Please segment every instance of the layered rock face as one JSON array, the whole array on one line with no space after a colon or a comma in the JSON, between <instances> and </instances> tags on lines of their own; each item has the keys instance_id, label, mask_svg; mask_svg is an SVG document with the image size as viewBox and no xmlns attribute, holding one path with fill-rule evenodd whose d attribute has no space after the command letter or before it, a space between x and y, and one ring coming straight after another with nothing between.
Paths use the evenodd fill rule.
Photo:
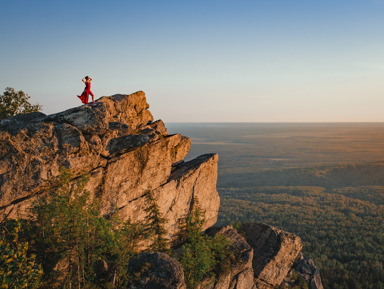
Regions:
<instances>
[{"instance_id":1,"label":"layered rock face","mask_svg":"<svg viewBox=\"0 0 384 289\"><path fill-rule=\"evenodd\" d=\"M147 216L143 210L147 204L144 194L151 190L163 215L168 221L166 225L171 238L176 230L177 220L189 212L194 197L204 201L199 204L207 213L206 229L216 222L220 202L216 188L218 155L214 154L204 155L187 163L183 161L189 151L190 139L179 134L169 135L162 121L153 121L153 117L148 108L144 92L137 92L130 95L117 95L99 98L94 105L86 105L70 109L63 112L47 116L41 113L21 115L2 120L0 130L0 213L5 214L12 210L11 215L25 214L32 201L44 192L49 184L49 180L59 175L61 167L70 168L73 175L74 180L84 174L90 174L90 180L87 187L93 196L100 199L102 214L107 215L118 209L123 218L141 221Z\"/></svg>"}]
</instances>

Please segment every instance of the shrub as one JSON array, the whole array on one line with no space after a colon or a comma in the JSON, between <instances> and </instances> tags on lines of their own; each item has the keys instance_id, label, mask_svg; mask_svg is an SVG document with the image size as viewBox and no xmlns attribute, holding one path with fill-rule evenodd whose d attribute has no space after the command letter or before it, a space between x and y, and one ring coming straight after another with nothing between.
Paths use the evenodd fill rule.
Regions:
<instances>
[{"instance_id":1,"label":"shrub","mask_svg":"<svg viewBox=\"0 0 384 289\"><path fill-rule=\"evenodd\" d=\"M37 288L40 284L40 282L43 272L40 265L36 261L35 255L30 255L28 251L29 250L29 246L28 242L23 242L19 240L19 233L21 224L18 220L6 221L4 220L0 225L0 288Z\"/></svg>"}]
</instances>

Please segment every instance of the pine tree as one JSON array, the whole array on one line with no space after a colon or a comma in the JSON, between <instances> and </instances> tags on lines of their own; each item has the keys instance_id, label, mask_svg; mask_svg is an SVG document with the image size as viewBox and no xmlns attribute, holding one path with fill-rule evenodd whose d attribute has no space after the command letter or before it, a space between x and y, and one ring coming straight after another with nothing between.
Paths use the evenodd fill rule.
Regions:
<instances>
[{"instance_id":1,"label":"pine tree","mask_svg":"<svg viewBox=\"0 0 384 289\"><path fill-rule=\"evenodd\" d=\"M182 246L182 254L178 258L183 267L187 289L195 289L202 282L204 278L212 278L217 274L228 264L230 258L229 241L219 234L214 237L211 237L202 233L202 229L205 222L205 212L199 208L197 198L193 199L191 212L187 214L184 218L180 220L180 230L177 236L176 244L184 243Z\"/></svg>"},{"instance_id":2,"label":"pine tree","mask_svg":"<svg viewBox=\"0 0 384 289\"><path fill-rule=\"evenodd\" d=\"M112 288L126 288L131 278L131 273L128 268L129 260L139 254L138 245L141 241L147 237L145 230L145 225L141 224L134 223L129 220L127 221L122 221L116 213L111 220L115 229L115 236L116 244L113 248L113 253L114 257L111 268L114 273L112 279Z\"/></svg>"},{"instance_id":3,"label":"pine tree","mask_svg":"<svg viewBox=\"0 0 384 289\"><path fill-rule=\"evenodd\" d=\"M36 249L46 272L49 273L45 277L48 282L60 275L63 286L76 287L81 288L90 280L94 279L95 275L92 269L97 259L105 253L109 251L112 244L108 241L114 238L110 223L99 215L99 210L98 201L89 201L89 193L84 188L88 179L84 177L79 180L73 188L70 182L72 178L70 171L63 169L61 173L60 178L52 182L52 188L49 197L39 199L32 209L31 225L34 229L33 236L36 245ZM63 265L61 270L53 270L59 265Z\"/></svg>"},{"instance_id":4,"label":"pine tree","mask_svg":"<svg viewBox=\"0 0 384 289\"><path fill-rule=\"evenodd\" d=\"M153 241L152 245L151 245L150 249L155 252L165 252L169 251L169 241L167 237L166 239L167 232L164 227L165 223L166 223L166 219L161 216L160 210L153 195L151 191L147 191L146 195L148 207L145 210L147 213L146 229Z\"/></svg>"},{"instance_id":5,"label":"pine tree","mask_svg":"<svg viewBox=\"0 0 384 289\"><path fill-rule=\"evenodd\" d=\"M122 221L116 213L107 219L100 215L100 206L97 199L90 200L90 194L84 189L87 182L87 177L80 178L76 185L71 185L72 177L70 171L63 169L60 176L57 180L52 181L52 188L47 197L39 199L32 209L32 216L30 222L30 238L36 241L34 249L43 265L46 273L44 277L45 285L49 288L55 287L72 288L97 288L111 286L116 289L127 283L129 276L127 269L129 259L137 253L137 244L143 232L142 226ZM98 276L95 268L100 261L109 264L108 269L109 275L102 278ZM54 280L59 280L58 284L53 284ZM62 268L58 270L60 263Z\"/></svg>"}]
</instances>

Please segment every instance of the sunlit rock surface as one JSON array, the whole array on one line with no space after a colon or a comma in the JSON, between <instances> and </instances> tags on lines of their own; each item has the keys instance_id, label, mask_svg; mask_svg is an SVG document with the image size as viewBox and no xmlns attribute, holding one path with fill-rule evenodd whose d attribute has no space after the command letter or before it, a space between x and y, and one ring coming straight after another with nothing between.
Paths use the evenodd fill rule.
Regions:
<instances>
[{"instance_id":1,"label":"sunlit rock surface","mask_svg":"<svg viewBox=\"0 0 384 289\"><path fill-rule=\"evenodd\" d=\"M303 247L300 237L291 233L286 232L262 223L247 223L241 225L240 230L244 236L247 242L254 250L253 262L253 267L256 285L258 289L268 289L273 288L282 283L284 278L291 269L294 262Z\"/></svg>"},{"instance_id":2,"label":"sunlit rock surface","mask_svg":"<svg viewBox=\"0 0 384 289\"><path fill-rule=\"evenodd\" d=\"M117 95L101 98L92 105L85 105L47 116L41 113L34 113L5 119L1 122L0 133L0 205L2 214L12 211L11 216L26 214L28 208L33 200L42 194L49 184L49 180L59 175L60 167L70 168L75 179L87 173L91 176L87 188L93 196L100 199L102 215L107 215L119 210L121 216L137 221L143 220L146 215L144 209L148 205L145 196L148 191L152 191L161 211L168 221L166 226L171 237L175 231L177 220L185 215L189 210L194 198L201 199L200 207L207 212L207 221L204 228L211 226L216 222L220 201L216 189L218 156L214 154L205 155L186 163L182 162L190 149L190 139L179 134L169 135L162 120L154 121L143 91L128 95Z\"/></svg>"}]
</instances>

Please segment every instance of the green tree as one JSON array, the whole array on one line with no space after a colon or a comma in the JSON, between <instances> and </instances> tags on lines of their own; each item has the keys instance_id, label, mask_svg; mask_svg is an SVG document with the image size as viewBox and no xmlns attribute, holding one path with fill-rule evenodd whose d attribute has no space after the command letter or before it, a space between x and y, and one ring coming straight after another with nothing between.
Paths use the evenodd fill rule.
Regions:
<instances>
[{"instance_id":1,"label":"green tree","mask_svg":"<svg viewBox=\"0 0 384 289\"><path fill-rule=\"evenodd\" d=\"M43 105L37 104L34 105L29 102L30 96L22 91L16 92L14 88L7 87L3 95L0 95L0 120L8 117L15 116L15 115L28 113L41 111Z\"/></svg>"},{"instance_id":2,"label":"green tree","mask_svg":"<svg viewBox=\"0 0 384 289\"><path fill-rule=\"evenodd\" d=\"M110 271L113 272L112 281L110 285L114 288L127 288L128 284L132 277L128 265L130 259L136 256L140 253L138 244L147 237L144 224L139 224L129 221L122 221L116 213L111 219L114 230L115 244L112 249L110 261L111 269Z\"/></svg>"},{"instance_id":3,"label":"green tree","mask_svg":"<svg viewBox=\"0 0 384 289\"><path fill-rule=\"evenodd\" d=\"M153 240L153 242L150 249L155 252L167 252L169 249L169 241L166 236L167 232L164 227L165 223L166 223L166 219L161 216L160 210L153 195L151 191L148 191L146 195L148 206L145 210L148 214L146 224L146 230Z\"/></svg>"},{"instance_id":4,"label":"green tree","mask_svg":"<svg viewBox=\"0 0 384 289\"><path fill-rule=\"evenodd\" d=\"M19 233L21 224L18 220L4 221L0 225L0 288L37 288L40 284L40 282L43 272L40 265L36 261L36 255L29 255L29 246L28 242L22 242L19 238Z\"/></svg>"},{"instance_id":5,"label":"green tree","mask_svg":"<svg viewBox=\"0 0 384 289\"><path fill-rule=\"evenodd\" d=\"M181 256L177 256L183 268L185 277L185 281L188 289L195 289L206 278L213 278L218 275L221 271L229 265L231 258L231 252L229 242L224 236L216 234L213 238L202 233L202 229L205 222L205 212L199 208L197 199L194 199L192 211L183 218L180 222L180 231L177 237L177 243L183 243Z\"/></svg>"},{"instance_id":6,"label":"green tree","mask_svg":"<svg viewBox=\"0 0 384 289\"><path fill-rule=\"evenodd\" d=\"M47 193L47 197L40 198L31 210L31 219L29 223L29 238L34 240L34 247L36 254L43 265L45 273L43 286L50 288L120 288L127 283L130 276L127 268L129 259L137 253L137 244L143 231L141 226L122 221L116 213L107 219L100 215L99 204L96 198L91 200L89 192L84 189L88 179L84 176L75 184L71 183L72 177L70 171L63 169L59 178L51 183L52 189ZM98 273L99 263L107 264L107 272Z\"/></svg>"},{"instance_id":7,"label":"green tree","mask_svg":"<svg viewBox=\"0 0 384 289\"><path fill-rule=\"evenodd\" d=\"M32 223L36 250L41 261L44 266L44 271L48 273L46 276L46 281L51 282L58 277L55 275L61 275L61 280L63 285L81 287L89 280L94 280L94 274L92 270L95 260L107 250L111 244L107 241L114 237L111 235L110 224L104 219L99 217L97 202L89 202L89 193L83 189L87 180L84 178L77 182L75 190L71 188L70 181L72 178L69 171L63 170L59 180L52 182L52 187L56 187L49 193L47 198L40 198L36 204L32 207Z\"/></svg>"}]
</instances>

